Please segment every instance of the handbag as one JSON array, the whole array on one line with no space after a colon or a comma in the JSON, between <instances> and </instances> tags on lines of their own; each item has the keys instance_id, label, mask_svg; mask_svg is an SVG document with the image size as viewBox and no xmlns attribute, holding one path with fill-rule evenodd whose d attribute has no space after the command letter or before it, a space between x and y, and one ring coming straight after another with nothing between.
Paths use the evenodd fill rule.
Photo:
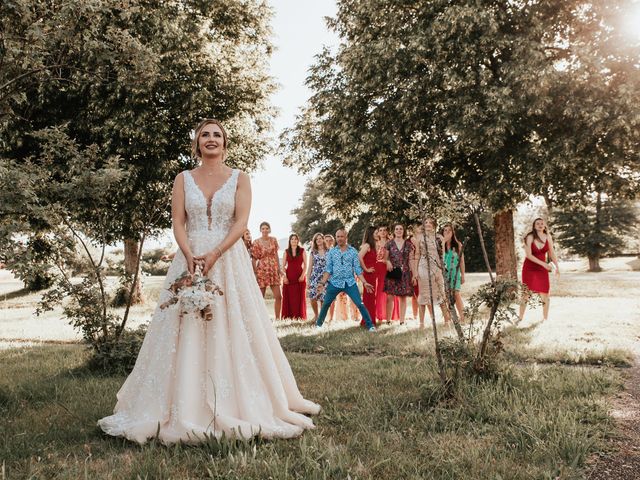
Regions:
<instances>
[{"instance_id":1,"label":"handbag","mask_svg":"<svg viewBox=\"0 0 640 480\"><path fill-rule=\"evenodd\" d=\"M394 267L391 271L386 272L386 278L388 278L394 280L398 280L402 279L402 269L399 267Z\"/></svg>"}]
</instances>

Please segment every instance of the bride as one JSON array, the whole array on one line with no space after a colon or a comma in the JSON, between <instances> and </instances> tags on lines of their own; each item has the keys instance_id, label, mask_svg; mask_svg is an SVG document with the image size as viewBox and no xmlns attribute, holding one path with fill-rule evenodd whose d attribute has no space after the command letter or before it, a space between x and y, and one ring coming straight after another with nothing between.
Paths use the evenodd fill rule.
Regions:
<instances>
[{"instance_id":1,"label":"bride","mask_svg":"<svg viewBox=\"0 0 640 480\"><path fill-rule=\"evenodd\" d=\"M196 444L208 435L246 437L254 436L288 438L300 435L304 429L313 428L313 421L301 413L314 414L320 410L319 405L304 399L299 391L291 369L278 340L254 277L250 259L241 238L246 229L251 203L251 189L248 175L224 165L228 135L217 120L207 119L196 127L192 148L193 154L202 161L195 170L181 172L175 179L172 197L172 213L173 229L179 250L169 269L159 301L159 306L171 296L167 288L186 270L193 273L197 264L225 293L216 297L212 304L213 320L208 322L191 318L180 319L177 307L156 309L133 370L118 393L114 414L98 421L98 425L109 435L120 436L142 443L157 435L163 443L187 442Z\"/></svg>"}]
</instances>

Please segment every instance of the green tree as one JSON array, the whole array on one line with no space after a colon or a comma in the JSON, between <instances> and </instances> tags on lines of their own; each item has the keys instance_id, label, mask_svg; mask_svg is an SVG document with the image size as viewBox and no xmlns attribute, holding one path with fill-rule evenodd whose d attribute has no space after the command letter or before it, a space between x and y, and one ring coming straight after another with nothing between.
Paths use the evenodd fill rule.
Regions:
<instances>
[{"instance_id":1,"label":"green tree","mask_svg":"<svg viewBox=\"0 0 640 480\"><path fill-rule=\"evenodd\" d=\"M312 179L307 182L301 200L300 205L291 211L292 214L296 216L296 220L292 225L292 231L298 234L303 243L310 242L315 233L332 234L344 224L339 219L331 216L327 208L326 202L322 197L322 188L317 180Z\"/></svg>"},{"instance_id":2,"label":"green tree","mask_svg":"<svg viewBox=\"0 0 640 480\"><path fill-rule=\"evenodd\" d=\"M326 50L319 55L307 81L313 93L294 130L287 132L283 140L289 162L305 170L317 168L326 187L325 196L347 200L338 206L347 217L380 204L391 205L399 198L407 201L395 211L400 215L421 196L432 211L443 193L477 195L494 215L497 272L516 276L516 264L512 208L531 194L548 194L547 180L553 176L555 191L575 190L571 164L582 166L585 174L596 172L598 163L573 161L571 144L597 144L602 135L584 127L578 131L561 127L578 123L561 106L561 87L570 79L580 85L576 106L583 101L596 112L602 107L612 114L620 103L627 106L618 120L620 134L615 141L619 142L627 131L624 144L629 148L630 130L637 118L637 106L620 85L613 107L604 106L599 88L590 88L590 79L578 74L583 63L597 64L607 53L605 48L584 48L601 39L596 32L590 38L573 34L588 29L609 29L611 2L540 2L388 0L343 0L330 24L343 40L336 52ZM614 162L608 157L609 170L616 170ZM626 70L637 71L637 61ZM603 73L600 85L607 82Z\"/></svg>"},{"instance_id":3,"label":"green tree","mask_svg":"<svg viewBox=\"0 0 640 480\"><path fill-rule=\"evenodd\" d=\"M273 112L267 101L274 84L267 74L267 60L271 50L269 26L270 10L263 2L238 0L154 2L131 0L119 2L77 0L65 2L17 0L2 3L2 76L0 88L2 119L2 139L0 156L14 160L18 166L28 157L38 161L41 132L52 127L73 139L80 149L96 147L92 152L100 158L120 157L127 172L109 206L120 214L112 218L107 241L124 241L126 271L133 277L143 232L151 236L170 225L169 201L172 179L180 170L194 166L188 155L190 132L197 121L204 117L215 117L225 122L231 133L230 165L252 170L268 150L268 133ZM32 222L20 234L29 238L42 234L37 224ZM63 171L68 168L63 157L53 167Z\"/></svg>"},{"instance_id":4,"label":"green tree","mask_svg":"<svg viewBox=\"0 0 640 480\"><path fill-rule=\"evenodd\" d=\"M554 213L553 220L554 229L558 231L557 238L563 247L575 254L587 257L589 262L589 271L596 272L601 271L599 260L604 256L621 252L625 245L624 236L630 232L636 226L639 219L633 202L623 199L610 198L598 191L591 198L573 202L564 208L560 208Z\"/></svg>"}]
</instances>

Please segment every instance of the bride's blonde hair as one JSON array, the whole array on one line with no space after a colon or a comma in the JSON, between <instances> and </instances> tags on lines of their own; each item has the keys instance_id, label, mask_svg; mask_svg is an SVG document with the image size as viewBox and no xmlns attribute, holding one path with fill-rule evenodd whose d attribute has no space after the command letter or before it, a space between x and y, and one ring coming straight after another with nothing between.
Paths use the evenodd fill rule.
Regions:
<instances>
[{"instance_id":1,"label":"bride's blonde hair","mask_svg":"<svg viewBox=\"0 0 640 480\"><path fill-rule=\"evenodd\" d=\"M197 159L201 159L201 152L198 143L198 139L200 134L202 130L206 125L213 124L217 125L221 129L223 136L223 149L226 150L227 149L228 139L227 133L225 129L219 120L213 119L203 119L195 128L194 134L191 145L191 149L193 157Z\"/></svg>"}]
</instances>

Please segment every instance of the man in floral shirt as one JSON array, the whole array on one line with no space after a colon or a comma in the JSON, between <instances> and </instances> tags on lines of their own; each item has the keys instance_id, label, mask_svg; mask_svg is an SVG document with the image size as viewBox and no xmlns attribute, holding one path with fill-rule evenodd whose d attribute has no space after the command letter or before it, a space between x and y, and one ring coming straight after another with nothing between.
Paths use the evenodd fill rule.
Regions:
<instances>
[{"instance_id":1,"label":"man in floral shirt","mask_svg":"<svg viewBox=\"0 0 640 480\"><path fill-rule=\"evenodd\" d=\"M371 318L362 301L355 278L356 274L368 292L373 292L374 287L365 280L358 256L358 251L353 247L347 244L347 233L345 229L339 229L336 233L336 239L337 245L327 253L325 270L322 279L318 283L317 292L322 293L326 287L326 291L322 307L317 320L317 328L321 328L330 306L340 292L345 292L358 308L365 322L366 328L370 331L375 331Z\"/></svg>"}]
</instances>

